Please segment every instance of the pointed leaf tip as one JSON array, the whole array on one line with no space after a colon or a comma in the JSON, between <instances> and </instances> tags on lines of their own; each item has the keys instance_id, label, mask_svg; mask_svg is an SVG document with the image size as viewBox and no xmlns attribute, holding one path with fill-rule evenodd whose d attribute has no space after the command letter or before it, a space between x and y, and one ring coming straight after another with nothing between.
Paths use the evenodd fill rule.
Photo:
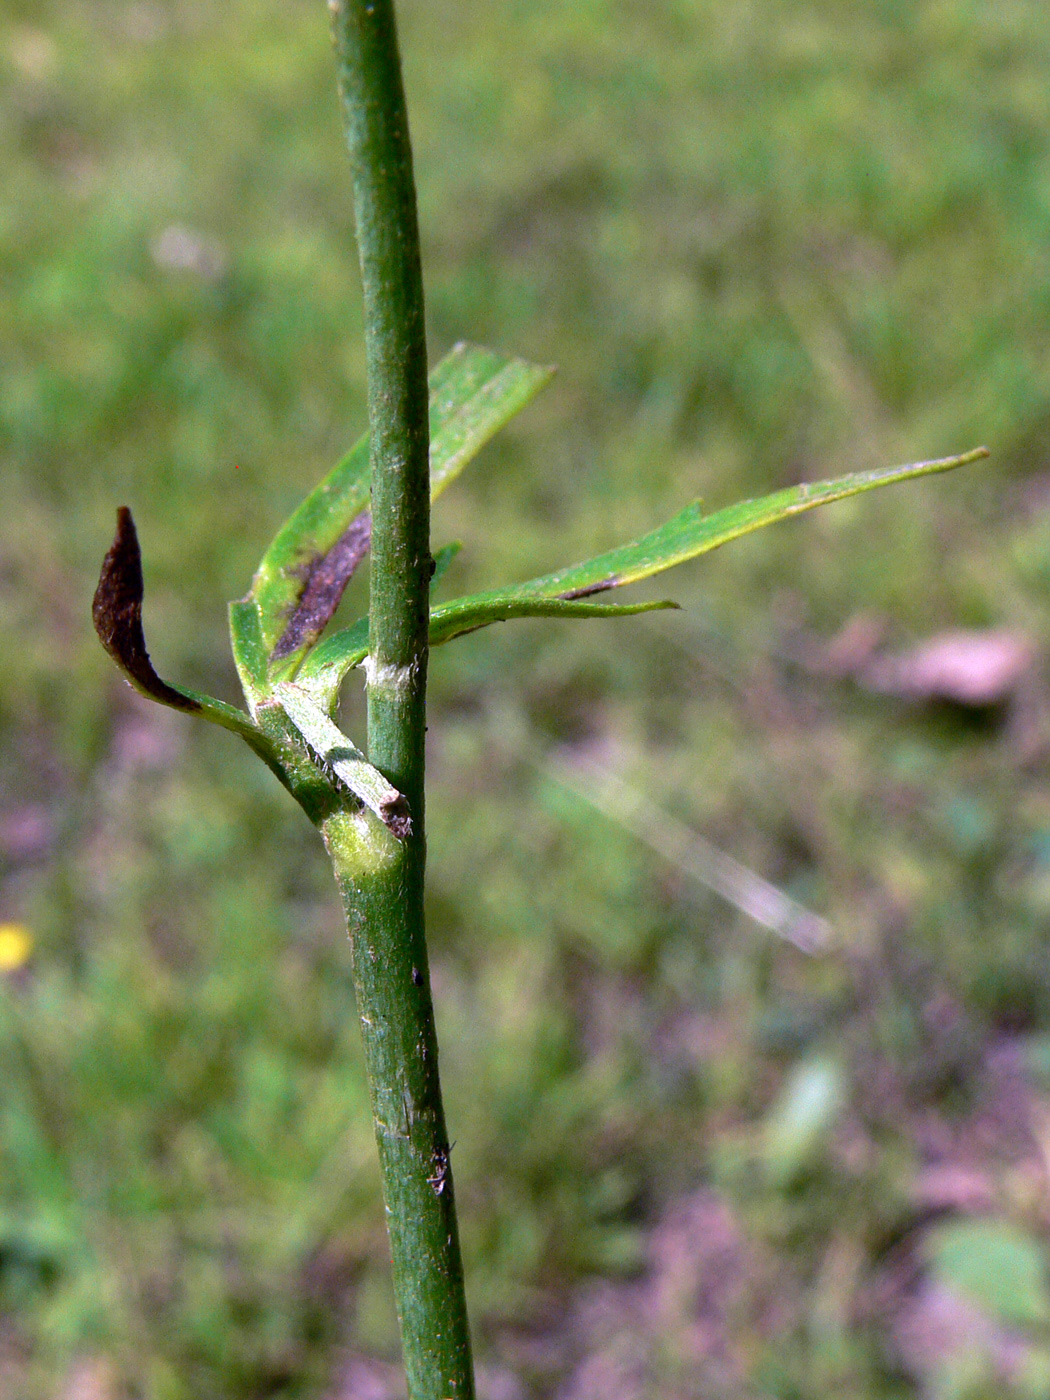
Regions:
<instances>
[{"instance_id":1,"label":"pointed leaf tip","mask_svg":"<svg viewBox=\"0 0 1050 1400\"><path fill-rule=\"evenodd\" d=\"M153 667L146 646L141 617L144 589L140 549L131 510L121 506L117 513L117 527L114 540L104 559L92 606L93 623L102 645L135 687L154 700L185 711L196 713L202 710L200 702L180 692L161 679Z\"/></svg>"}]
</instances>

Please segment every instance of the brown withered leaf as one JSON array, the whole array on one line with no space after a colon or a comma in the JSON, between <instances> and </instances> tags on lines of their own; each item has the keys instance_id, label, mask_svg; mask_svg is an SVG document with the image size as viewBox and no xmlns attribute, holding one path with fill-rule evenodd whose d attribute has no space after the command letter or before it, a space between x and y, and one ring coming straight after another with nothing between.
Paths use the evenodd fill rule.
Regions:
<instances>
[{"instance_id":1,"label":"brown withered leaf","mask_svg":"<svg viewBox=\"0 0 1050 1400\"><path fill-rule=\"evenodd\" d=\"M140 548L132 515L128 507L119 507L117 514L117 528L114 540L104 559L92 607L93 622L102 645L136 688L157 701L188 712L200 712L201 705L162 680L155 671L147 651L141 617L144 588Z\"/></svg>"}]
</instances>

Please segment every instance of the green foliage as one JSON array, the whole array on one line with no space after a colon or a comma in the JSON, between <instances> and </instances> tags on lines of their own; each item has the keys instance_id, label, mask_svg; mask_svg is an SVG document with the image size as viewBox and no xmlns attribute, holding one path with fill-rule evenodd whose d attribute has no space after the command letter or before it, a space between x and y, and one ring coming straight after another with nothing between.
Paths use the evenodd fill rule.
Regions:
<instances>
[{"instance_id":1,"label":"green foliage","mask_svg":"<svg viewBox=\"0 0 1050 1400\"><path fill-rule=\"evenodd\" d=\"M105 559L94 603L94 619L101 641L131 684L147 697L237 732L259 753L315 821L326 763L363 804L390 825L400 795L330 720L345 674L368 657L369 619L364 618L315 646L369 548L369 459L367 434L310 494L280 530L261 561L248 596L231 605L231 641L251 718L215 699L169 685L157 676L146 653L141 621L143 578L137 535L129 511L120 509L116 539ZM616 617L675 606L671 603L595 604L581 599L650 577L766 526L878 487L957 468L989 455L981 448L956 457L851 475L835 481L802 485L704 517L697 503L638 540L586 562L522 584L462 598L431 609L430 642L434 646L502 620L532 617ZM460 343L430 375L431 495L436 497L486 443L548 381L551 371ZM318 772L301 779L299 754L288 746L284 721L273 714L273 700L316 757Z\"/></svg>"},{"instance_id":2,"label":"green foliage","mask_svg":"<svg viewBox=\"0 0 1050 1400\"><path fill-rule=\"evenodd\" d=\"M431 498L436 499L502 425L524 407L549 378L552 371L462 343L441 360L429 377ZM308 496L279 532L260 563L249 596L259 609L263 642L271 653L279 641L303 593L304 572L330 551L344 533L369 507L369 441L367 433ZM319 633L313 633L292 650L283 650L277 675L293 675Z\"/></svg>"},{"instance_id":3,"label":"green foliage","mask_svg":"<svg viewBox=\"0 0 1050 1400\"><path fill-rule=\"evenodd\" d=\"M668 522L635 541L580 564L516 585L454 600L431 609L430 639L433 646L499 621L517 617L608 617L654 610L674 604L655 602L627 605L586 604L581 598L635 582L711 551L725 543L817 507L887 485L954 468L988 455L984 448L961 456L849 476L836 481L808 484L781 491L757 501L743 502L705 517L697 503L689 506ZM368 651L368 622L360 622L324 641L303 663L299 680L329 708L335 704L345 672L362 662Z\"/></svg>"},{"instance_id":4,"label":"green foliage","mask_svg":"<svg viewBox=\"0 0 1050 1400\"><path fill-rule=\"evenodd\" d=\"M1047 1284L1047 1263L1042 1247L1030 1234L1001 1219L979 1219L955 1222L940 1227L930 1234L929 1248L936 1274L945 1284L976 1304L992 1317L1009 1325L1041 1329L1050 1321L1050 1295Z\"/></svg>"}]
</instances>

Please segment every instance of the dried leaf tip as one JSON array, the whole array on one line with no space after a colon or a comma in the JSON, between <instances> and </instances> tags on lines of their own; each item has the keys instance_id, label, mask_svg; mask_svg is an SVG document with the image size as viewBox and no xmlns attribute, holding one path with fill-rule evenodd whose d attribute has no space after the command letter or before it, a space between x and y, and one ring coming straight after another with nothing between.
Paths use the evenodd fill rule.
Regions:
<instances>
[{"instance_id":1,"label":"dried leaf tip","mask_svg":"<svg viewBox=\"0 0 1050 1400\"><path fill-rule=\"evenodd\" d=\"M408 803L404 795L399 793L396 798L390 801L383 803L380 812L381 818L393 835L399 840L406 840L412 833L412 822Z\"/></svg>"},{"instance_id":2,"label":"dried leaf tip","mask_svg":"<svg viewBox=\"0 0 1050 1400\"><path fill-rule=\"evenodd\" d=\"M200 704L163 681L155 671L147 651L141 617L144 588L139 542L131 511L126 507L119 507L117 514L117 527L114 540L104 559L92 606L93 623L102 645L133 685L147 696L167 705L189 712L200 712Z\"/></svg>"}]
</instances>

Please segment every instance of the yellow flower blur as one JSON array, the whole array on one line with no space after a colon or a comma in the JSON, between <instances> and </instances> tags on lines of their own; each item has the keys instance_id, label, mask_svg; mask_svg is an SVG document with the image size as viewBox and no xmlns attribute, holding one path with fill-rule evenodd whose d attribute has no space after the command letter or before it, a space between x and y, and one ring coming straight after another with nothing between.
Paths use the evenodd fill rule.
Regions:
<instances>
[{"instance_id":1,"label":"yellow flower blur","mask_svg":"<svg viewBox=\"0 0 1050 1400\"><path fill-rule=\"evenodd\" d=\"M33 940L28 928L19 923L0 923L0 974L15 971L27 962L32 952Z\"/></svg>"}]
</instances>

